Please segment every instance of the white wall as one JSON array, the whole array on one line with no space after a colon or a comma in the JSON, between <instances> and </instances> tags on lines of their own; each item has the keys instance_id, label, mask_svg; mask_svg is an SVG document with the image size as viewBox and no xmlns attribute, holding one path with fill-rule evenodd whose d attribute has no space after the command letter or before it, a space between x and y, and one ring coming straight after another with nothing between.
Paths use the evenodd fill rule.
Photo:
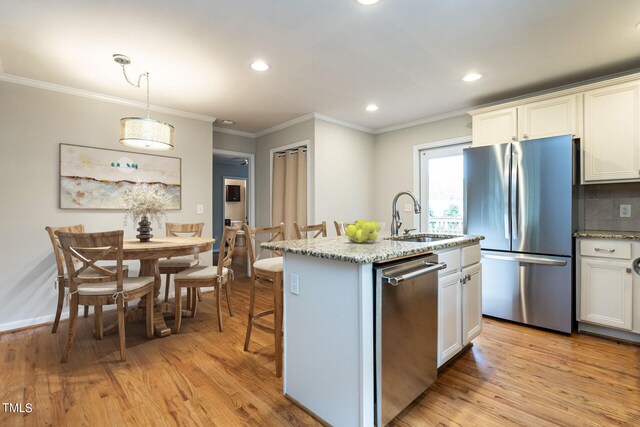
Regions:
<instances>
[{"instance_id":1,"label":"white wall","mask_svg":"<svg viewBox=\"0 0 640 427\"><path fill-rule=\"evenodd\" d=\"M57 226L83 223L88 231L100 231L125 228L125 237L135 237L134 225L123 226L124 213L120 211L80 210L58 210L59 160L59 142L129 151L136 151L119 144L119 119L128 116L141 116L147 112L135 108L8 83L0 82L0 150L2 157L0 176L3 186L0 197L0 269L3 273L0 282L0 300L4 302L0 315L0 331L53 320L57 297L53 286L56 270L51 245L44 227L48 225ZM164 154L182 158L182 211L168 211L167 220L178 222L206 222L203 235L211 237L212 183L211 159L212 139L211 123L152 112L152 117L172 124L175 128L175 150ZM153 235L164 235L164 228L153 223ZM199 202L204 205L204 215L196 215L196 206ZM211 263L211 253L200 255L204 263ZM137 274L138 264L131 262L132 274Z\"/></svg>"},{"instance_id":2,"label":"white wall","mask_svg":"<svg viewBox=\"0 0 640 427\"><path fill-rule=\"evenodd\" d=\"M301 123L256 138L256 226L261 227L266 226L270 226L270 167L271 163L270 154L270 149L308 140L307 145L308 165L310 177L310 185L311 191L308 195L311 199L311 204L308 216L310 222L314 222L314 208L315 210L313 190L315 185L314 178L314 139L315 119L310 119Z\"/></svg>"},{"instance_id":3,"label":"white wall","mask_svg":"<svg viewBox=\"0 0 640 427\"><path fill-rule=\"evenodd\" d=\"M413 191L413 146L433 142L471 135L471 116L464 115L456 117L377 135L375 139L375 159L373 168L375 172L373 192L374 197L373 212L375 218L386 222L386 230L389 230L391 219L391 206L394 196L399 192L405 190ZM400 208L403 227L415 227L413 212L405 212ZM399 206L403 206L411 200L402 198L399 202Z\"/></svg>"},{"instance_id":4,"label":"white wall","mask_svg":"<svg viewBox=\"0 0 640 427\"><path fill-rule=\"evenodd\" d=\"M214 129L213 132L213 148L217 149L224 150L255 154L256 142L254 138L221 132Z\"/></svg>"},{"instance_id":5,"label":"white wall","mask_svg":"<svg viewBox=\"0 0 640 427\"><path fill-rule=\"evenodd\" d=\"M333 220L352 222L358 219L381 219L373 216L373 209L374 177L379 171L374 169L375 150L374 136L370 134L321 120L315 120L315 224L326 220L329 235L336 234L333 225Z\"/></svg>"}]
</instances>

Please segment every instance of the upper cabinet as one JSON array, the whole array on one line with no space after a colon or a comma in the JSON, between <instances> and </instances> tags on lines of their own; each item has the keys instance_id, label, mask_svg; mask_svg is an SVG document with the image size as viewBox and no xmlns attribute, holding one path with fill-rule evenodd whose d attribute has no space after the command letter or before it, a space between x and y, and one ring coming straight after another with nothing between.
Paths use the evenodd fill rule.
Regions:
<instances>
[{"instance_id":1,"label":"upper cabinet","mask_svg":"<svg viewBox=\"0 0 640 427\"><path fill-rule=\"evenodd\" d=\"M472 146L478 146L500 144L517 140L517 108L508 108L480 114L473 116L472 131Z\"/></svg>"},{"instance_id":2,"label":"upper cabinet","mask_svg":"<svg viewBox=\"0 0 640 427\"><path fill-rule=\"evenodd\" d=\"M532 139L569 134L578 135L578 125L579 124L577 94L558 98L550 99L497 110L473 115L472 129L473 133L473 146L491 145L520 140Z\"/></svg>"},{"instance_id":3,"label":"upper cabinet","mask_svg":"<svg viewBox=\"0 0 640 427\"><path fill-rule=\"evenodd\" d=\"M584 182L597 182L627 180L640 178L640 82L630 82L588 91L584 95L584 135L583 148Z\"/></svg>"},{"instance_id":4,"label":"upper cabinet","mask_svg":"<svg viewBox=\"0 0 640 427\"><path fill-rule=\"evenodd\" d=\"M581 183L588 184L640 181L640 74L634 74L562 90L472 111L473 146L490 145L570 134L580 139Z\"/></svg>"}]
</instances>

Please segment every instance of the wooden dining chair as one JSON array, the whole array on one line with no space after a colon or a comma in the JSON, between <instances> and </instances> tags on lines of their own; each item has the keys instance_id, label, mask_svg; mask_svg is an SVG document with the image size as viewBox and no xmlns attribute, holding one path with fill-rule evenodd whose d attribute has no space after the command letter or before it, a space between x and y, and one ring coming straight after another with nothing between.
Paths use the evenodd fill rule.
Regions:
<instances>
[{"instance_id":1,"label":"wooden dining chair","mask_svg":"<svg viewBox=\"0 0 640 427\"><path fill-rule=\"evenodd\" d=\"M199 261L199 253L191 256L160 259L158 263L159 267L159 271L161 275L165 275L166 279L164 302L168 301L170 285L170 278L172 274L176 274L191 267L198 265ZM166 237L201 237L204 225L204 223L183 224L166 222ZM202 300L201 295L199 290L197 290L198 298Z\"/></svg>"},{"instance_id":2,"label":"wooden dining chair","mask_svg":"<svg viewBox=\"0 0 640 427\"><path fill-rule=\"evenodd\" d=\"M273 333L275 340L275 353L276 377L282 377L282 348L283 284L283 255L272 257L261 257L270 252L261 248L260 236L266 236L265 241L271 242L285 240L285 227L283 222L279 225L273 227L249 228L245 223L243 227L247 241L251 273L250 286L250 296L247 329L245 340L244 350L248 351L253 327ZM256 283L264 283L272 286L274 304L272 309L255 313ZM261 323L260 318L274 314L274 327Z\"/></svg>"},{"instance_id":3,"label":"wooden dining chair","mask_svg":"<svg viewBox=\"0 0 640 427\"><path fill-rule=\"evenodd\" d=\"M295 221L294 224L294 228L296 232L297 238L300 239L308 238L308 232L316 232L311 238L316 238L321 236L323 237L327 237L327 232L326 223L324 220L322 223L314 225L299 226Z\"/></svg>"},{"instance_id":4,"label":"wooden dining chair","mask_svg":"<svg viewBox=\"0 0 640 427\"><path fill-rule=\"evenodd\" d=\"M58 291L58 298L56 312L52 329L52 333L56 333L59 323L62 311L65 295L65 289L68 289L69 283L66 273L63 252L56 235L56 231L79 233L84 233L84 224L80 224L71 226L53 227L49 226L45 227L51 241L57 269L56 287ZM99 274L95 269L88 269L82 274L87 275L94 275ZM84 318L88 317L88 313L89 305L84 305ZM126 278L128 275L128 266L123 265L123 273ZM116 265L108 265L103 267L110 270L115 271Z\"/></svg>"},{"instance_id":5,"label":"wooden dining chair","mask_svg":"<svg viewBox=\"0 0 640 427\"><path fill-rule=\"evenodd\" d=\"M219 253L217 267L209 266L197 266L191 267L176 274L174 279L175 289L175 320L173 333L178 333L181 327L182 315L182 288L198 289L202 287L214 287L216 294L217 317L218 321L219 331L223 333L223 325L221 301L221 294L223 287L225 290L228 308L230 316L233 316L230 292L230 283L232 276L230 270L224 265L230 265L232 261L236 235L238 228L224 227L221 240ZM187 295L187 299L191 298L190 304L192 317L196 315L198 299L195 291Z\"/></svg>"},{"instance_id":6,"label":"wooden dining chair","mask_svg":"<svg viewBox=\"0 0 640 427\"><path fill-rule=\"evenodd\" d=\"M68 274L70 302L69 331L62 359L62 364L68 360L75 335L78 321L78 305L94 305L95 311L96 327L102 335L102 309L104 305L116 304L120 355L120 360L125 362L125 304L129 301L146 296L146 326L147 338L153 338L154 288L154 276L124 277L123 270L123 230L96 233L75 233L56 231L63 253ZM116 267L115 271L101 267L96 261L116 258ZM83 274L89 270L95 270L97 274L88 276Z\"/></svg>"}]
</instances>

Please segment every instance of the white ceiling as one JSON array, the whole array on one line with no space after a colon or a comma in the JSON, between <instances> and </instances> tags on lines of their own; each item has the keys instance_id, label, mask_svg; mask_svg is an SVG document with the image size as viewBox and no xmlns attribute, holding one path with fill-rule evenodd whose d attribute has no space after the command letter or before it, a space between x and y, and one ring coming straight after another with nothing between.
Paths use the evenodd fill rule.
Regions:
<instances>
[{"instance_id":1,"label":"white ceiling","mask_svg":"<svg viewBox=\"0 0 640 427\"><path fill-rule=\"evenodd\" d=\"M365 7L352 0L145 0L141 1L25 0L0 2L0 72L143 102L145 91L129 87L111 56L116 52L130 56L134 65L151 72L151 104L236 121L232 129L256 132L311 112L318 112L374 130L561 85L640 67L640 32L635 25L640 19L640 0L382 0L377 5ZM256 58L262 58L272 66L266 74L252 71L248 65ZM473 84L463 83L461 77L471 70L486 76ZM374 101L380 108L376 113L365 112L364 107Z\"/></svg>"}]
</instances>

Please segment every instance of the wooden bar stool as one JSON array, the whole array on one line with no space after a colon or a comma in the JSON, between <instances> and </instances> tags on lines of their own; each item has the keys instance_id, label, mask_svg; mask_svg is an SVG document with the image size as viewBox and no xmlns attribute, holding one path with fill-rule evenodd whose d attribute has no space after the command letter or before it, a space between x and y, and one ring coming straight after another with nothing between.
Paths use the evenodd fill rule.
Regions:
<instances>
[{"instance_id":1,"label":"wooden bar stool","mask_svg":"<svg viewBox=\"0 0 640 427\"><path fill-rule=\"evenodd\" d=\"M303 239L308 238L308 232L317 232L311 238L323 237L327 237L326 221L324 221L320 224L303 226L299 226L295 221L294 226L296 233L298 239Z\"/></svg>"},{"instance_id":2,"label":"wooden bar stool","mask_svg":"<svg viewBox=\"0 0 640 427\"><path fill-rule=\"evenodd\" d=\"M198 265L199 261L199 253L192 256L161 259L158 261L160 275L166 275L165 295L164 300L166 303L168 300L170 284L170 278L172 274L176 274L189 268ZM166 222L166 237L201 237L204 223L183 224ZM199 300L203 301L199 290L197 290Z\"/></svg>"},{"instance_id":3,"label":"wooden bar stool","mask_svg":"<svg viewBox=\"0 0 640 427\"><path fill-rule=\"evenodd\" d=\"M249 259L251 264L250 297L248 319L244 350L248 351L253 327L273 333L275 340L275 353L276 377L282 377L282 327L283 305L283 256L278 256L259 259L263 252L257 237L261 235L269 236L268 242L284 240L285 228L282 222L279 226L256 228L249 228L245 223L243 226L249 251ZM255 313L255 306L256 282L272 284L274 303L273 309ZM260 323L260 318L274 314L274 327ZM256 258L256 248L258 254Z\"/></svg>"},{"instance_id":4,"label":"wooden bar stool","mask_svg":"<svg viewBox=\"0 0 640 427\"><path fill-rule=\"evenodd\" d=\"M231 271L224 265L231 264L235 243L236 234L238 229L229 227L225 227L223 231L217 267L209 266L197 266L191 267L176 274L174 279L175 289L175 321L172 333L178 333L181 325L182 317L182 300L181 291L183 287L195 289L202 287L214 287L216 294L217 315L218 321L219 331L223 332L223 323L221 311L221 294L223 287L225 290L229 314L233 316L231 305L230 288L229 290ZM191 308L191 317L196 315L198 299L195 291L187 294L188 302Z\"/></svg>"}]
</instances>

